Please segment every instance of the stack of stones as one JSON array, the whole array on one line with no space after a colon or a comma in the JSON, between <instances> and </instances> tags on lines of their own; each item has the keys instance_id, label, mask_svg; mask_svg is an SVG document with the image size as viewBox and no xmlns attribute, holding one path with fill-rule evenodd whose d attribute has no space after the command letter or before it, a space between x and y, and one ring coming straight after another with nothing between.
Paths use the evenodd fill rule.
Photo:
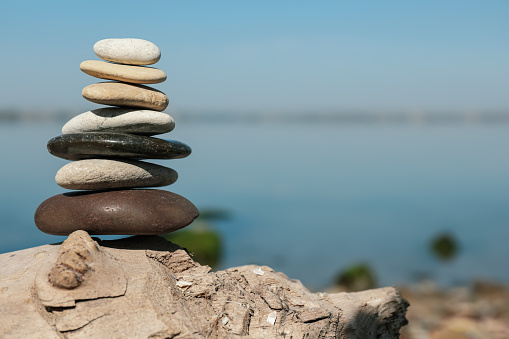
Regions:
<instances>
[{"instance_id":1,"label":"stack of stones","mask_svg":"<svg viewBox=\"0 0 509 339\"><path fill-rule=\"evenodd\" d=\"M84 61L80 67L82 71L92 76L113 81L97 83L84 88L82 94L84 98L95 103L116 106L92 110L74 117L63 126L61 135L48 141L48 152L58 157L74 161L63 166L56 175L56 183L64 188L77 191L54 196L41 203L35 214L35 223L42 232L57 235L67 235L77 230L84 230L91 234L149 235L164 234L188 226L198 215L198 211L192 203L179 195L163 190L138 188L167 186L177 181L177 173L172 169L139 160L144 159L173 159L187 157L191 152L190 147L181 142L156 138L151 136L169 132L174 129L174 119L162 111L168 106L168 98L164 93L142 84L153 84L165 81L166 74L158 69L144 66L158 62L161 54L159 48L151 42L139 39L105 39L96 43L93 48L97 56L105 61L94 60Z\"/></svg>"}]
</instances>

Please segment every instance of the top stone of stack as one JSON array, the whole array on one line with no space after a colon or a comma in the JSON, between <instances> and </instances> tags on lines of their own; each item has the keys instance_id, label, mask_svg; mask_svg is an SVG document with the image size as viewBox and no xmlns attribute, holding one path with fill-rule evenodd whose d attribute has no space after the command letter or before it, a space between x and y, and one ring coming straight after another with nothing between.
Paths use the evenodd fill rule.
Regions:
<instances>
[{"instance_id":1,"label":"top stone of stack","mask_svg":"<svg viewBox=\"0 0 509 339\"><path fill-rule=\"evenodd\" d=\"M158 47L151 42L142 39L128 38L123 39L106 39L98 41L93 47L94 51L99 58L108 61L131 65L147 65L154 64L160 60L161 53Z\"/></svg>"}]
</instances>

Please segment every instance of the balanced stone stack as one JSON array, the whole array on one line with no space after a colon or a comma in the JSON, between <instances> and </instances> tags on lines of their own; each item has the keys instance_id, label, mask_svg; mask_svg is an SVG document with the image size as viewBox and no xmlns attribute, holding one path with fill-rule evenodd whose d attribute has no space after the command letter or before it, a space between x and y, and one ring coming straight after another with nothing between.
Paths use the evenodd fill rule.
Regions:
<instances>
[{"instance_id":1,"label":"balanced stone stack","mask_svg":"<svg viewBox=\"0 0 509 339\"><path fill-rule=\"evenodd\" d=\"M144 159L173 159L187 157L192 151L185 143L151 137L172 131L175 125L172 116L162 112L168 105L168 98L164 93L142 84L154 84L167 80L163 70L144 66L158 62L161 54L159 48L151 42L139 39L104 39L94 45L95 54L105 61L94 60L84 61L80 66L82 71L94 77L113 81L97 83L84 88L82 94L84 98L95 103L116 106L97 109L83 113L73 118L63 126L61 135L48 141L48 152L58 157L74 161L63 166L56 174L56 183L64 188L77 191L53 196L42 203L36 211L34 219L37 226L43 232L56 235L67 235L77 230L84 230L91 234L110 234L143 235L165 234L189 225L198 215L196 207L186 199L174 193L155 189L138 189L148 187L159 187L173 184L177 179L177 173L172 169L139 160Z\"/></svg>"}]
</instances>

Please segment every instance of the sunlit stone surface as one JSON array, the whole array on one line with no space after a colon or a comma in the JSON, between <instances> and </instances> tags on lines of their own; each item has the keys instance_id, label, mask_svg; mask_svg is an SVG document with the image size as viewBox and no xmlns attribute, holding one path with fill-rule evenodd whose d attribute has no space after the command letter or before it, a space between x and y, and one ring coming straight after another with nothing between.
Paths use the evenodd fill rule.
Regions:
<instances>
[{"instance_id":1,"label":"sunlit stone surface","mask_svg":"<svg viewBox=\"0 0 509 339\"><path fill-rule=\"evenodd\" d=\"M182 142L170 140L163 140L158 138L120 133L96 132L98 133L85 133L65 134L51 139L48 143L48 150L52 155L69 160L75 160L99 158L120 158L143 159L174 159L187 157L191 152L191 148Z\"/></svg>"},{"instance_id":2,"label":"sunlit stone surface","mask_svg":"<svg viewBox=\"0 0 509 339\"><path fill-rule=\"evenodd\" d=\"M106 39L98 41L94 46L93 49L97 56L104 60L116 62L124 64L141 65L147 65L156 63L161 58L161 53L158 47L153 43L147 40L130 38L123 39Z\"/></svg>"},{"instance_id":3,"label":"sunlit stone surface","mask_svg":"<svg viewBox=\"0 0 509 339\"><path fill-rule=\"evenodd\" d=\"M89 60L81 63L80 68L86 74L102 79L115 80L139 84L152 84L164 82L166 80L166 76L165 72L159 69L150 67L130 65L117 64L96 60Z\"/></svg>"},{"instance_id":4,"label":"sunlit stone surface","mask_svg":"<svg viewBox=\"0 0 509 339\"><path fill-rule=\"evenodd\" d=\"M55 177L56 183L63 188L75 190L96 190L126 188L143 187L158 187L170 185L176 181L178 176L176 171L167 167L145 162L133 160L88 159L72 162L62 167L57 173Z\"/></svg>"},{"instance_id":5,"label":"sunlit stone surface","mask_svg":"<svg viewBox=\"0 0 509 339\"><path fill-rule=\"evenodd\" d=\"M34 219L37 226L43 232L56 235L67 235L77 230L84 230L91 234L115 234L146 235L165 234L182 228L190 224L199 214L197 209L190 201L179 195L168 191L140 189L141 190L125 190L94 192L74 192L57 195L46 200L37 208Z\"/></svg>"},{"instance_id":6,"label":"sunlit stone surface","mask_svg":"<svg viewBox=\"0 0 509 339\"><path fill-rule=\"evenodd\" d=\"M118 82L104 82L90 85L84 88L81 95L86 99L95 103L116 106L136 107L150 109L158 111L162 111L169 105L169 99L165 94L153 88L147 86L122 83Z\"/></svg>"},{"instance_id":7,"label":"sunlit stone surface","mask_svg":"<svg viewBox=\"0 0 509 339\"><path fill-rule=\"evenodd\" d=\"M146 135L153 135L166 133L172 131L175 126L174 119L169 115L162 112L150 110L139 110L135 108L117 107L106 107L93 110L77 115L66 123L61 130L63 134L90 132L115 132Z\"/></svg>"}]
</instances>

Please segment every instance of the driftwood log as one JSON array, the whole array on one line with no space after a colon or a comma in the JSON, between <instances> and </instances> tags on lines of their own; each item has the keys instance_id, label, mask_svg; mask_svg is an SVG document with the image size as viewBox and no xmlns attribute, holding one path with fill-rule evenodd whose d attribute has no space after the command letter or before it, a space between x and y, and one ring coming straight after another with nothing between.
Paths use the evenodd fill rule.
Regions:
<instances>
[{"instance_id":1,"label":"driftwood log","mask_svg":"<svg viewBox=\"0 0 509 339\"><path fill-rule=\"evenodd\" d=\"M157 236L138 236L119 240L107 241L93 240L85 231L76 231L63 243L32 248L0 255L0 338L236 338L248 336L255 338L397 338L401 327L407 323L405 315L408 304L394 288L384 288L354 293L311 293L299 281L290 279L266 266L244 266L211 273L209 267L195 263L185 250Z\"/></svg>"}]
</instances>

